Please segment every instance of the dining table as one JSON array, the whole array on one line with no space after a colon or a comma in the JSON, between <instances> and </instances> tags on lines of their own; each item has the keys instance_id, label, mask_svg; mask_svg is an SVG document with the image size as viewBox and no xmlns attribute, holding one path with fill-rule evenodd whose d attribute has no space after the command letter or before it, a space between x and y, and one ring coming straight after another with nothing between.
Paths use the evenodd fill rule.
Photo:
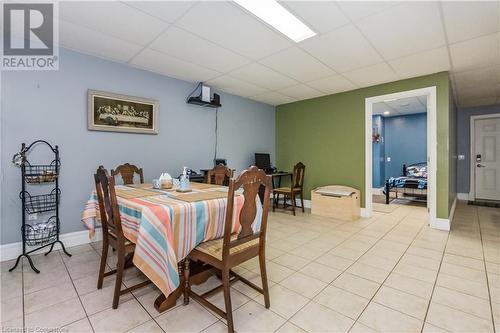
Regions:
<instances>
[{"instance_id":1,"label":"dining table","mask_svg":"<svg viewBox=\"0 0 500 333\"><path fill-rule=\"evenodd\" d=\"M155 299L155 307L160 313L176 305L177 300L183 293L184 284L182 271L183 261L196 246L203 242L223 237L227 204L228 187L209 184L190 182L190 192L180 192L175 189L154 189L150 183L114 186L125 237L136 245L132 260L133 264L155 284L162 293ZM86 203L81 220L89 231L89 235L92 239L100 226L100 215L96 192L94 189ZM208 271L210 267L201 267L192 262L190 283L195 284L204 282L210 275ZM239 217L244 200L241 190L235 193L232 232L237 232L240 228ZM259 231L263 207L258 203L258 210L252 228Z\"/></svg>"}]
</instances>

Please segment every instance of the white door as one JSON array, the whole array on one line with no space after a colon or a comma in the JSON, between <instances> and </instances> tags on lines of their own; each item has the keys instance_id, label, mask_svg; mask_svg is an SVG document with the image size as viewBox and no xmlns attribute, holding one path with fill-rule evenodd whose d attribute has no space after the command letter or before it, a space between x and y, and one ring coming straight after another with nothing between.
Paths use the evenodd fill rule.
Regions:
<instances>
[{"instance_id":1,"label":"white door","mask_svg":"<svg viewBox=\"0 0 500 333\"><path fill-rule=\"evenodd\" d=\"M475 139L474 143L475 151L473 156L474 162L475 182L475 199L500 200L500 118L488 118L484 119L475 119L474 126Z\"/></svg>"}]
</instances>

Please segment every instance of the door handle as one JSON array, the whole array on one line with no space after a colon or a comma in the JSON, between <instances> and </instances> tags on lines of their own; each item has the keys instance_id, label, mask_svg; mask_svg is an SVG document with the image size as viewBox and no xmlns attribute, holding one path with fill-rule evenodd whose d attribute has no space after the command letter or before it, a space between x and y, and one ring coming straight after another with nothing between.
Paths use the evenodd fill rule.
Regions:
<instances>
[{"instance_id":1,"label":"door handle","mask_svg":"<svg viewBox=\"0 0 500 333\"><path fill-rule=\"evenodd\" d=\"M486 166L478 163L477 166L478 167L486 167Z\"/></svg>"}]
</instances>

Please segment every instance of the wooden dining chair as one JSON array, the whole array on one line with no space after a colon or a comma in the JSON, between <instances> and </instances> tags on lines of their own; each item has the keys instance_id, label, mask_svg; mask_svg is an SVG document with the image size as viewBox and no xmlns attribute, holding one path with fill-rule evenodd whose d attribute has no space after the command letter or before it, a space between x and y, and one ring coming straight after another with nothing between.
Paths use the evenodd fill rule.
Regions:
<instances>
[{"instance_id":1,"label":"wooden dining chair","mask_svg":"<svg viewBox=\"0 0 500 333\"><path fill-rule=\"evenodd\" d=\"M120 175L122 178L123 182L125 185L129 185L134 183L134 178L135 174L139 174L140 184L144 183L143 169L131 164L127 163L120 165L114 169L111 170L111 176L116 177L114 176Z\"/></svg>"},{"instance_id":2,"label":"wooden dining chair","mask_svg":"<svg viewBox=\"0 0 500 333\"><path fill-rule=\"evenodd\" d=\"M101 165L97 170L94 176L98 201L101 220L103 238L102 251L97 286L98 290L102 288L104 276L105 277L116 273L115 287L112 305L113 309L117 309L120 296L134 290L142 287L150 283L150 279L125 289L121 289L123 274L127 259L132 267L131 260L136 245L126 238L123 233L120 214L115 191L114 176L108 176L107 170ZM109 245L116 251L117 257L117 265L115 269L105 272Z\"/></svg>"},{"instance_id":3,"label":"wooden dining chair","mask_svg":"<svg viewBox=\"0 0 500 333\"><path fill-rule=\"evenodd\" d=\"M253 166L246 170L236 179L232 178L229 183L228 198L223 237L221 238L202 243L193 250L185 260L184 264L184 279L185 283L184 294L184 304L188 304L190 296L227 320L229 333L234 331L230 290L230 284L239 280L263 294L266 308L270 308L270 303L266 270L265 251L266 232L270 192L272 185L271 176L266 175L264 171ZM222 285L200 295L190 290L189 269L191 260L210 265L215 269L216 275L222 277ZM262 283L262 288L235 273L230 269L257 256L259 257ZM242 226L237 233L231 235L234 207L235 191L243 187L244 204L237 218ZM252 225L257 215L257 205L261 202L256 199L260 185L265 186L265 198L262 212L260 228L256 231L252 230ZM210 302L205 298L222 289L223 290L225 303L225 312Z\"/></svg>"},{"instance_id":4,"label":"wooden dining chair","mask_svg":"<svg viewBox=\"0 0 500 333\"><path fill-rule=\"evenodd\" d=\"M296 197L300 195L302 212L304 213L303 189L305 169L305 166L301 161L294 166L292 176L290 187L283 187L277 188L273 190L273 213L278 203L280 194L284 196L283 208L285 209L287 205L287 199L290 199L293 213L295 217Z\"/></svg>"},{"instance_id":5,"label":"wooden dining chair","mask_svg":"<svg viewBox=\"0 0 500 333\"><path fill-rule=\"evenodd\" d=\"M229 180L233 177L233 170L229 168L222 164L219 164L212 169L208 171L207 177L207 181L209 184L224 185L228 184Z\"/></svg>"}]
</instances>

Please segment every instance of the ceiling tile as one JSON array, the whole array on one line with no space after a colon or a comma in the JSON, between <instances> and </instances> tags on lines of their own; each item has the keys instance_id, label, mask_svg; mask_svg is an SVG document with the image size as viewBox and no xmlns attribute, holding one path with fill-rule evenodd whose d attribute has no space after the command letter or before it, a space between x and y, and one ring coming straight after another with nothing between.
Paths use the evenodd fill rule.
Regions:
<instances>
[{"instance_id":1,"label":"ceiling tile","mask_svg":"<svg viewBox=\"0 0 500 333\"><path fill-rule=\"evenodd\" d=\"M296 99L280 94L276 92L268 92L266 93L265 93L250 97L252 99L272 105L277 105L289 103L296 101Z\"/></svg>"},{"instance_id":2,"label":"ceiling tile","mask_svg":"<svg viewBox=\"0 0 500 333\"><path fill-rule=\"evenodd\" d=\"M104 1L100 2L90 1L61 1L59 5L59 18L71 23L79 25L131 42L144 46L148 44L155 38L169 25L162 21L120 2L114 1Z\"/></svg>"},{"instance_id":3,"label":"ceiling tile","mask_svg":"<svg viewBox=\"0 0 500 333\"><path fill-rule=\"evenodd\" d=\"M307 82L307 85L322 92L331 94L351 90L357 88L354 84L340 75L334 75L332 76L313 81Z\"/></svg>"},{"instance_id":4,"label":"ceiling tile","mask_svg":"<svg viewBox=\"0 0 500 333\"><path fill-rule=\"evenodd\" d=\"M385 112L389 111L391 116L399 115L399 112L383 102L381 102L373 104L373 114L378 115L383 115L384 113Z\"/></svg>"},{"instance_id":5,"label":"ceiling tile","mask_svg":"<svg viewBox=\"0 0 500 333\"><path fill-rule=\"evenodd\" d=\"M325 94L303 84L293 86L289 87L279 90L278 92L283 94L300 100L312 98L320 96Z\"/></svg>"},{"instance_id":6,"label":"ceiling tile","mask_svg":"<svg viewBox=\"0 0 500 333\"><path fill-rule=\"evenodd\" d=\"M483 84L475 87L465 88L457 88L459 96L459 98L472 99L476 99L490 97L497 97L500 93L500 87L496 85Z\"/></svg>"},{"instance_id":7,"label":"ceiling tile","mask_svg":"<svg viewBox=\"0 0 500 333\"><path fill-rule=\"evenodd\" d=\"M500 63L499 32L458 43L450 45L450 50L453 68L454 70L459 71L472 69Z\"/></svg>"},{"instance_id":8,"label":"ceiling tile","mask_svg":"<svg viewBox=\"0 0 500 333\"><path fill-rule=\"evenodd\" d=\"M463 98L459 98L459 103L461 107L484 106L487 105L492 105L496 103L497 99L498 98L492 97L487 97L485 98L473 99Z\"/></svg>"},{"instance_id":9,"label":"ceiling tile","mask_svg":"<svg viewBox=\"0 0 500 333\"><path fill-rule=\"evenodd\" d=\"M444 20L449 43L453 43L496 32L499 28L499 3L496 1L444 1L442 3Z\"/></svg>"},{"instance_id":10,"label":"ceiling tile","mask_svg":"<svg viewBox=\"0 0 500 333\"><path fill-rule=\"evenodd\" d=\"M124 3L128 5L136 8L150 15L158 18L169 23L173 23L189 10L196 2L192 1L170 1L125 1Z\"/></svg>"},{"instance_id":11,"label":"ceiling tile","mask_svg":"<svg viewBox=\"0 0 500 333\"><path fill-rule=\"evenodd\" d=\"M288 76L302 82L310 81L335 74L332 70L313 57L297 47L292 47L259 61L263 64Z\"/></svg>"},{"instance_id":12,"label":"ceiling tile","mask_svg":"<svg viewBox=\"0 0 500 333\"><path fill-rule=\"evenodd\" d=\"M398 78L397 76L386 63L378 63L380 64L373 65L352 71L344 74L347 78L356 84L362 87L388 82L396 81Z\"/></svg>"},{"instance_id":13,"label":"ceiling tile","mask_svg":"<svg viewBox=\"0 0 500 333\"><path fill-rule=\"evenodd\" d=\"M321 35L305 40L300 46L332 68L336 71L341 73L381 62L383 60L368 42L354 26L348 25L324 35Z\"/></svg>"},{"instance_id":14,"label":"ceiling tile","mask_svg":"<svg viewBox=\"0 0 500 333\"><path fill-rule=\"evenodd\" d=\"M272 90L276 90L282 88L294 85L296 85L298 82L277 72L258 63L252 63L236 70L230 73L231 76Z\"/></svg>"},{"instance_id":15,"label":"ceiling tile","mask_svg":"<svg viewBox=\"0 0 500 333\"><path fill-rule=\"evenodd\" d=\"M389 101L385 103L400 114L410 114L426 112L426 107L416 98L418 97L411 97L409 98L403 98L393 101Z\"/></svg>"},{"instance_id":16,"label":"ceiling tile","mask_svg":"<svg viewBox=\"0 0 500 333\"><path fill-rule=\"evenodd\" d=\"M233 52L223 48L215 44L179 28L172 26L151 44L149 47L156 50L216 71L223 72L228 72L245 64L251 61Z\"/></svg>"},{"instance_id":17,"label":"ceiling tile","mask_svg":"<svg viewBox=\"0 0 500 333\"><path fill-rule=\"evenodd\" d=\"M348 18L344 15L335 2L331 1L284 1L279 3L286 7L305 23L319 33L325 33L350 22Z\"/></svg>"},{"instance_id":18,"label":"ceiling tile","mask_svg":"<svg viewBox=\"0 0 500 333\"><path fill-rule=\"evenodd\" d=\"M195 82L206 81L221 74L216 72L185 61L181 60L151 49L145 49L129 62L131 65L165 75L171 77L191 82Z\"/></svg>"},{"instance_id":19,"label":"ceiling tile","mask_svg":"<svg viewBox=\"0 0 500 333\"><path fill-rule=\"evenodd\" d=\"M59 36L59 43L63 47L84 53L121 62L126 62L129 60L142 49L142 46L138 45L94 31L90 29L72 24L63 20L59 20L59 27L60 31Z\"/></svg>"},{"instance_id":20,"label":"ceiling tile","mask_svg":"<svg viewBox=\"0 0 500 333\"><path fill-rule=\"evenodd\" d=\"M351 20L355 21L368 16L378 13L387 9L394 6L400 2L393 1L339 1L338 5Z\"/></svg>"},{"instance_id":21,"label":"ceiling tile","mask_svg":"<svg viewBox=\"0 0 500 333\"><path fill-rule=\"evenodd\" d=\"M232 94L247 97L254 96L266 92L266 89L263 88L250 83L245 82L232 77L228 75L224 75L208 81L205 83L208 85L226 92Z\"/></svg>"},{"instance_id":22,"label":"ceiling tile","mask_svg":"<svg viewBox=\"0 0 500 333\"><path fill-rule=\"evenodd\" d=\"M228 2L216 1L208 1L206 2L201 2L194 7L176 23L176 25L218 44L226 47L240 54L255 60L262 58L292 45L290 41L277 32L273 30L256 18L239 8L234 4Z\"/></svg>"},{"instance_id":23,"label":"ceiling tile","mask_svg":"<svg viewBox=\"0 0 500 333\"><path fill-rule=\"evenodd\" d=\"M488 67L461 72L454 73L452 77L457 88L461 90L464 89L473 88L480 85L492 85L496 84L500 82L500 65Z\"/></svg>"},{"instance_id":24,"label":"ceiling tile","mask_svg":"<svg viewBox=\"0 0 500 333\"><path fill-rule=\"evenodd\" d=\"M439 10L437 2L408 2L389 9L380 13L361 20L356 23L363 33L386 59L393 59L409 55L413 53L440 47L445 45L445 39Z\"/></svg>"},{"instance_id":25,"label":"ceiling tile","mask_svg":"<svg viewBox=\"0 0 500 333\"><path fill-rule=\"evenodd\" d=\"M446 47L436 49L422 52L405 57L389 61L389 63L400 77L401 78L408 78L449 70L450 66L448 52Z\"/></svg>"}]
</instances>

